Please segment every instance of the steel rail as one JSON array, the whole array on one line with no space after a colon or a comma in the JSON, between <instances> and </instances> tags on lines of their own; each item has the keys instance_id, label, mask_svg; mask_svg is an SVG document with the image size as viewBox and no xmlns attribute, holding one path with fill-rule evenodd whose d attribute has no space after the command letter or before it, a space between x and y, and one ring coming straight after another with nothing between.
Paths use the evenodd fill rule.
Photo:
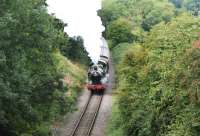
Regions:
<instances>
[{"instance_id":1,"label":"steel rail","mask_svg":"<svg viewBox=\"0 0 200 136\"><path fill-rule=\"evenodd\" d=\"M95 96L95 95L91 93L87 102L77 122L76 125L73 130L70 136L76 136L76 133L78 130L83 118L84 117L86 112L88 109L88 107L90 103L93 96ZM87 130L87 135L85 136L90 136L90 135L92 131L97 117L102 101L103 97L103 93L99 95L99 99L97 104L97 108L95 109L94 116L92 116L92 121Z\"/></svg>"},{"instance_id":2,"label":"steel rail","mask_svg":"<svg viewBox=\"0 0 200 136\"><path fill-rule=\"evenodd\" d=\"M88 131L87 136L91 136L90 135L93 129L95 122L97 118L97 116L99 112L100 107L102 102L103 96L103 94L101 94L99 102L97 108L95 112L95 114L92 121L91 125Z\"/></svg>"},{"instance_id":3,"label":"steel rail","mask_svg":"<svg viewBox=\"0 0 200 136\"><path fill-rule=\"evenodd\" d=\"M79 118L77 123L76 124L76 125L73 130L70 136L74 136L76 131L77 131L78 128L82 119L86 112L89 104L92 97L92 93L91 92L88 100L84 108L83 107L83 111L81 113L80 118Z\"/></svg>"}]
</instances>

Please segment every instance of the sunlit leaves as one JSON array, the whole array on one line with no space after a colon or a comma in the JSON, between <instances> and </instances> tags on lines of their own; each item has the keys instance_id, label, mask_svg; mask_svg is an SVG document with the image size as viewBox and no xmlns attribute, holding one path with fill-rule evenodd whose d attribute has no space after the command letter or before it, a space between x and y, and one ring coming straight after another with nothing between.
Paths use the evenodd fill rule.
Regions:
<instances>
[{"instance_id":1,"label":"sunlit leaves","mask_svg":"<svg viewBox=\"0 0 200 136\"><path fill-rule=\"evenodd\" d=\"M130 47L124 56L121 62L117 68L119 92L119 95L117 103L119 107L118 115L122 125L116 127L121 129L123 134L128 136L132 135L137 136L145 135L152 136L170 136L172 135L177 136L184 135L199 136L199 105L200 95L199 91L200 83L199 67L200 61L199 43L200 19L184 14L165 24L166 23L161 23L153 27L149 33L145 38L144 43Z\"/></svg>"},{"instance_id":2,"label":"sunlit leaves","mask_svg":"<svg viewBox=\"0 0 200 136\"><path fill-rule=\"evenodd\" d=\"M132 26L130 22L128 20L120 18L120 19L117 20L112 22L109 26L108 24L107 33L107 38L112 40L113 47L114 46L115 46L120 43L125 42L132 42L134 38L133 34L132 33Z\"/></svg>"}]
</instances>

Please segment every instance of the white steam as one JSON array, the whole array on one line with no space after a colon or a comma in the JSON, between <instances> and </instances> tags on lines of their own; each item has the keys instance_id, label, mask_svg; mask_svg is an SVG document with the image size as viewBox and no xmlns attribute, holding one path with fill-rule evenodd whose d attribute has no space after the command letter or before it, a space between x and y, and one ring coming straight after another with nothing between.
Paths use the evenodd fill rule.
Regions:
<instances>
[{"instance_id":1,"label":"white steam","mask_svg":"<svg viewBox=\"0 0 200 136\"><path fill-rule=\"evenodd\" d=\"M71 37L73 36L77 36L79 35L83 37L84 41L84 45L89 53L89 55L95 63L98 59L100 54L100 47L103 43L101 39L102 37L102 33L105 29L102 24L100 17L97 15L97 11L102 8L101 7L101 0L47 0L47 4L49 5L48 9L49 13L55 13L56 17L62 20L69 25L65 28L65 30Z\"/></svg>"}]
</instances>

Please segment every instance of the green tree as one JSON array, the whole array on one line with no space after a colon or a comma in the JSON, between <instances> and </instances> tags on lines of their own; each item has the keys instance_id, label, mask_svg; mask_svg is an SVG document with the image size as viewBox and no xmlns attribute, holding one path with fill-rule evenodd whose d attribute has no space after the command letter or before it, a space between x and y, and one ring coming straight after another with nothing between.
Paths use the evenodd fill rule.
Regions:
<instances>
[{"instance_id":1,"label":"green tree","mask_svg":"<svg viewBox=\"0 0 200 136\"><path fill-rule=\"evenodd\" d=\"M72 109L72 102L66 95L68 88L61 85L60 81L64 75L59 70L58 66L56 64L61 60L56 60L54 54L59 49L60 45L67 42L65 35L62 21L57 20L52 16L47 13L45 0L0 0L0 75L0 135L17 136L22 136L27 135L32 136L49 136L50 126L54 119L64 114Z\"/></svg>"},{"instance_id":2,"label":"green tree","mask_svg":"<svg viewBox=\"0 0 200 136\"><path fill-rule=\"evenodd\" d=\"M88 66L91 61L91 60L88 55L89 55L84 46L83 39L79 36L77 37L69 38L68 43L64 45L61 48L61 52L62 50L63 55L70 59L74 61L85 65L86 66Z\"/></svg>"},{"instance_id":3,"label":"green tree","mask_svg":"<svg viewBox=\"0 0 200 136\"><path fill-rule=\"evenodd\" d=\"M191 10L191 13L195 16L199 16L200 14L200 1L198 0L186 0L185 2L185 6L190 12Z\"/></svg>"},{"instance_id":4,"label":"green tree","mask_svg":"<svg viewBox=\"0 0 200 136\"><path fill-rule=\"evenodd\" d=\"M143 20L141 24L143 29L147 31L148 31L155 25L163 21L167 23L168 22L175 16L175 12L174 8L171 4L167 3L160 3L162 2L153 4L155 6L143 15Z\"/></svg>"},{"instance_id":5,"label":"green tree","mask_svg":"<svg viewBox=\"0 0 200 136\"><path fill-rule=\"evenodd\" d=\"M139 136L143 135L154 136L178 136L182 135L195 136L199 135L200 124L199 119L200 109L199 104L200 94L198 89L200 86L199 66L200 62L199 56L200 50L199 33L200 19L184 14L174 19L167 24L161 23L153 27L145 39L143 43L135 45L125 54L117 72L118 78L118 88L119 92L118 99L116 103L117 111L114 116L111 127L111 133L127 136ZM115 132L119 130L122 132Z\"/></svg>"},{"instance_id":6,"label":"green tree","mask_svg":"<svg viewBox=\"0 0 200 136\"><path fill-rule=\"evenodd\" d=\"M114 21L109 25L106 34L107 32L107 38L112 40L113 47L114 46L115 46L120 43L125 42L132 42L134 38L132 32L132 26L130 22L128 20L120 18L120 19Z\"/></svg>"},{"instance_id":7,"label":"green tree","mask_svg":"<svg viewBox=\"0 0 200 136\"><path fill-rule=\"evenodd\" d=\"M183 4L183 1L185 0L168 0L171 2L175 5L176 8L182 8Z\"/></svg>"}]
</instances>

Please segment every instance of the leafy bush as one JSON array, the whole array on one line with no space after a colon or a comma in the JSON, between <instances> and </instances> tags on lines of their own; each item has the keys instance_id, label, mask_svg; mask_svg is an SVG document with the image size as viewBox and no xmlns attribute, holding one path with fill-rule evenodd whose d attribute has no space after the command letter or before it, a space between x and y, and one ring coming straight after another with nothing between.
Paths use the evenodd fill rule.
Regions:
<instances>
[{"instance_id":1,"label":"leafy bush","mask_svg":"<svg viewBox=\"0 0 200 136\"><path fill-rule=\"evenodd\" d=\"M48 14L46 8L45 0L1 0L0 9L0 77L0 135L20 136L22 135L26 136L37 135L49 135L50 126L56 118L72 110L75 97L66 94L70 91L70 87L67 83L63 84L62 80L65 76L65 74L69 73L70 69L75 69L71 65L64 67L58 68L57 63L68 63L68 61L62 58L57 60L54 54L61 44L66 42L63 28L58 27L54 17ZM75 71L68 75L77 79L74 83L74 88L79 89L83 80L76 74L80 74L84 78L83 72ZM60 68L69 70L65 70L62 74ZM76 78L77 75L80 78Z\"/></svg>"},{"instance_id":2,"label":"leafy bush","mask_svg":"<svg viewBox=\"0 0 200 136\"><path fill-rule=\"evenodd\" d=\"M123 57L128 50L132 47L132 44L128 43L120 43L120 44L113 48L112 50L112 54L113 58L112 58L115 63L114 64L116 68L120 63L122 61Z\"/></svg>"},{"instance_id":3,"label":"leafy bush","mask_svg":"<svg viewBox=\"0 0 200 136\"><path fill-rule=\"evenodd\" d=\"M199 36L198 34L200 30L200 20L185 14L174 19L168 24L161 23L153 28L149 34L145 39L145 42L141 45L137 45L131 50L126 53L123 60L120 65L120 69L118 73L119 81L119 94L117 102L118 111L115 116L113 123L121 124L110 128L110 133L114 132L117 129L122 130L123 135L132 136L172 136L170 135L178 136L183 135L192 136L196 136L200 135L200 122L199 117L200 113L199 106L200 95L199 91L200 83L199 73L200 63Z\"/></svg>"}]
</instances>

